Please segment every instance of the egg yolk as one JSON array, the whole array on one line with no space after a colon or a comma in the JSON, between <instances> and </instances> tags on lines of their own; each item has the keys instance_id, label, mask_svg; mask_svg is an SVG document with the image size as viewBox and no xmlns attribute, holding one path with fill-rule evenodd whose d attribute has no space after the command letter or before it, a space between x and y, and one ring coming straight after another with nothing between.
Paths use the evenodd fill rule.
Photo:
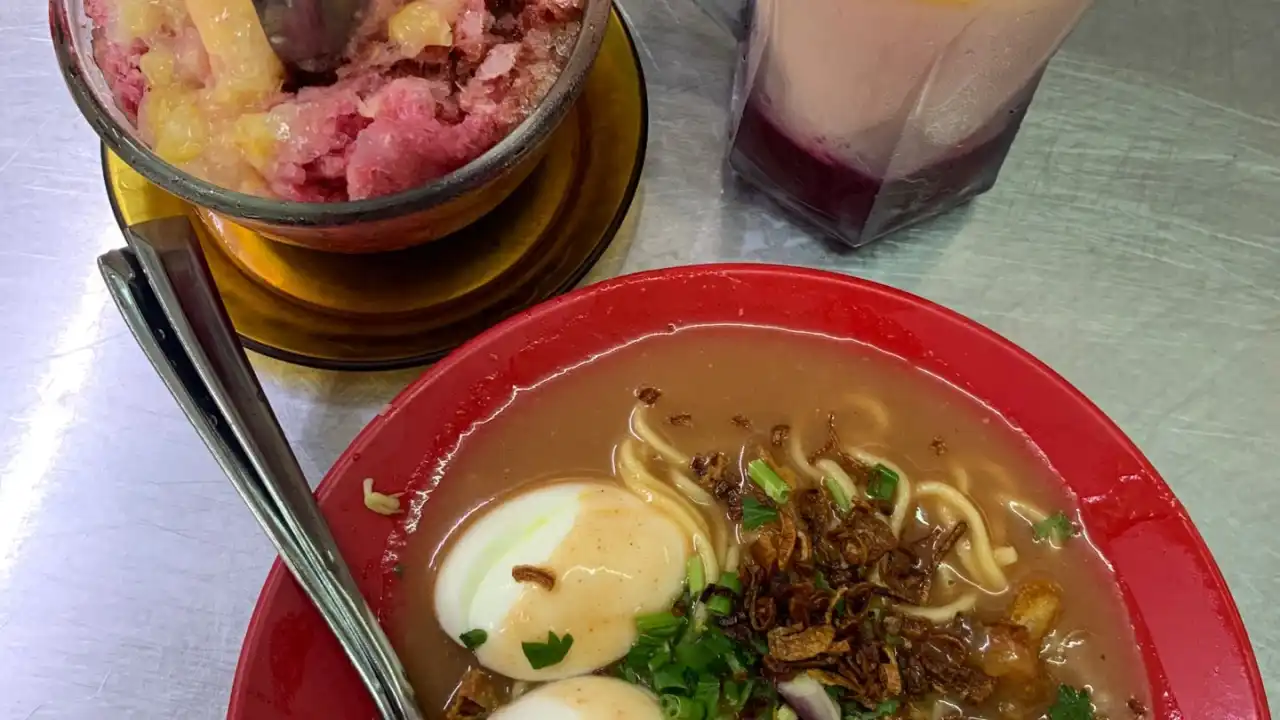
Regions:
<instances>
[{"instance_id":1,"label":"egg yolk","mask_svg":"<svg viewBox=\"0 0 1280 720\"><path fill-rule=\"evenodd\" d=\"M514 679L546 681L588 673L621 659L636 639L635 616L667 609L682 590L686 564L691 551L689 538L672 520L620 486L611 483L575 482L542 487L503 501L465 528L447 552L436 577L435 598L437 617L444 630L455 640L468 631L484 630L488 640L475 650L478 661L493 671ZM536 669L521 644L547 642L549 632L572 637L572 646L562 660ZM554 579L552 586L515 578L521 565Z\"/></svg>"}]
</instances>

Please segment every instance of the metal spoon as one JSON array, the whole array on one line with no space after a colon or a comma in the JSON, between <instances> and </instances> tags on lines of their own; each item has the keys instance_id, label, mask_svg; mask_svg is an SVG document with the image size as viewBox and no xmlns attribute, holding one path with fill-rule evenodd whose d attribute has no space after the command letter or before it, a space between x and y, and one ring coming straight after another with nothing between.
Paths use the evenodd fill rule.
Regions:
<instances>
[{"instance_id":1,"label":"metal spoon","mask_svg":"<svg viewBox=\"0 0 1280 720\"><path fill-rule=\"evenodd\" d=\"M423 720L401 663L363 598L321 514L305 478L245 356L219 298L190 222L180 216L147 222L125 231L129 249L112 250L99 258L99 268L125 321L158 373L276 547L285 564L327 622L368 689L382 717L391 720Z\"/></svg>"},{"instance_id":2,"label":"metal spoon","mask_svg":"<svg viewBox=\"0 0 1280 720\"><path fill-rule=\"evenodd\" d=\"M353 34L359 26L371 0L252 0L268 39L278 57L287 65L291 65L309 73L323 73L336 69Z\"/></svg>"}]
</instances>

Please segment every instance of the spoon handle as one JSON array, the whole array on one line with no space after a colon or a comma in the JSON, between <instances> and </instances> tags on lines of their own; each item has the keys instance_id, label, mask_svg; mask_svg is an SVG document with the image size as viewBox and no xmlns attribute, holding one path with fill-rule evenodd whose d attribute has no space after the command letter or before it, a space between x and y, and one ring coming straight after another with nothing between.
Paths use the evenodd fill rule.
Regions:
<instances>
[{"instance_id":1,"label":"spoon handle","mask_svg":"<svg viewBox=\"0 0 1280 720\"><path fill-rule=\"evenodd\" d=\"M177 216L140 224L125 232L130 249L111 251L99 259L100 268L115 302L146 355L276 547L285 564L323 616L369 690L383 718L391 720L422 720L403 668L341 555L292 451L243 352L219 298L189 221Z\"/></svg>"}]
</instances>

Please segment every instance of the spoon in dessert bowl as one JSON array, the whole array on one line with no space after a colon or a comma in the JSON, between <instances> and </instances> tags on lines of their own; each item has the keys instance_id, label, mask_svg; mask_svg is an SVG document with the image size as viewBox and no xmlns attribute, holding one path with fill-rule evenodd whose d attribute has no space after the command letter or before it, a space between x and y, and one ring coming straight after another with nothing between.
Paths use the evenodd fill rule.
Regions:
<instances>
[{"instance_id":1,"label":"spoon in dessert bowl","mask_svg":"<svg viewBox=\"0 0 1280 720\"><path fill-rule=\"evenodd\" d=\"M362 22L371 0L252 0L268 40L278 57L287 67L296 68L308 74L323 74L333 71L339 66L345 49Z\"/></svg>"}]
</instances>

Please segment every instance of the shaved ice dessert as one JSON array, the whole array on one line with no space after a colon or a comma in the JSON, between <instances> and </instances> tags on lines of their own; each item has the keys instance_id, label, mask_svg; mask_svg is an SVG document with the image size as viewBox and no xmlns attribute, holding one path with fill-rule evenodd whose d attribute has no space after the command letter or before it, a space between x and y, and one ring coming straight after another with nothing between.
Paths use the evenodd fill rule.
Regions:
<instances>
[{"instance_id":1,"label":"shaved ice dessert","mask_svg":"<svg viewBox=\"0 0 1280 720\"><path fill-rule=\"evenodd\" d=\"M384 196L420 186L464 166L497 144L537 106L566 64L579 31L583 0L374 0L336 73L329 77L290 77L272 50L250 0L84 0L93 28L93 53L120 109L134 122L143 140L164 160L197 177L227 189L265 197L306 202L336 202Z\"/></svg>"}]
</instances>

